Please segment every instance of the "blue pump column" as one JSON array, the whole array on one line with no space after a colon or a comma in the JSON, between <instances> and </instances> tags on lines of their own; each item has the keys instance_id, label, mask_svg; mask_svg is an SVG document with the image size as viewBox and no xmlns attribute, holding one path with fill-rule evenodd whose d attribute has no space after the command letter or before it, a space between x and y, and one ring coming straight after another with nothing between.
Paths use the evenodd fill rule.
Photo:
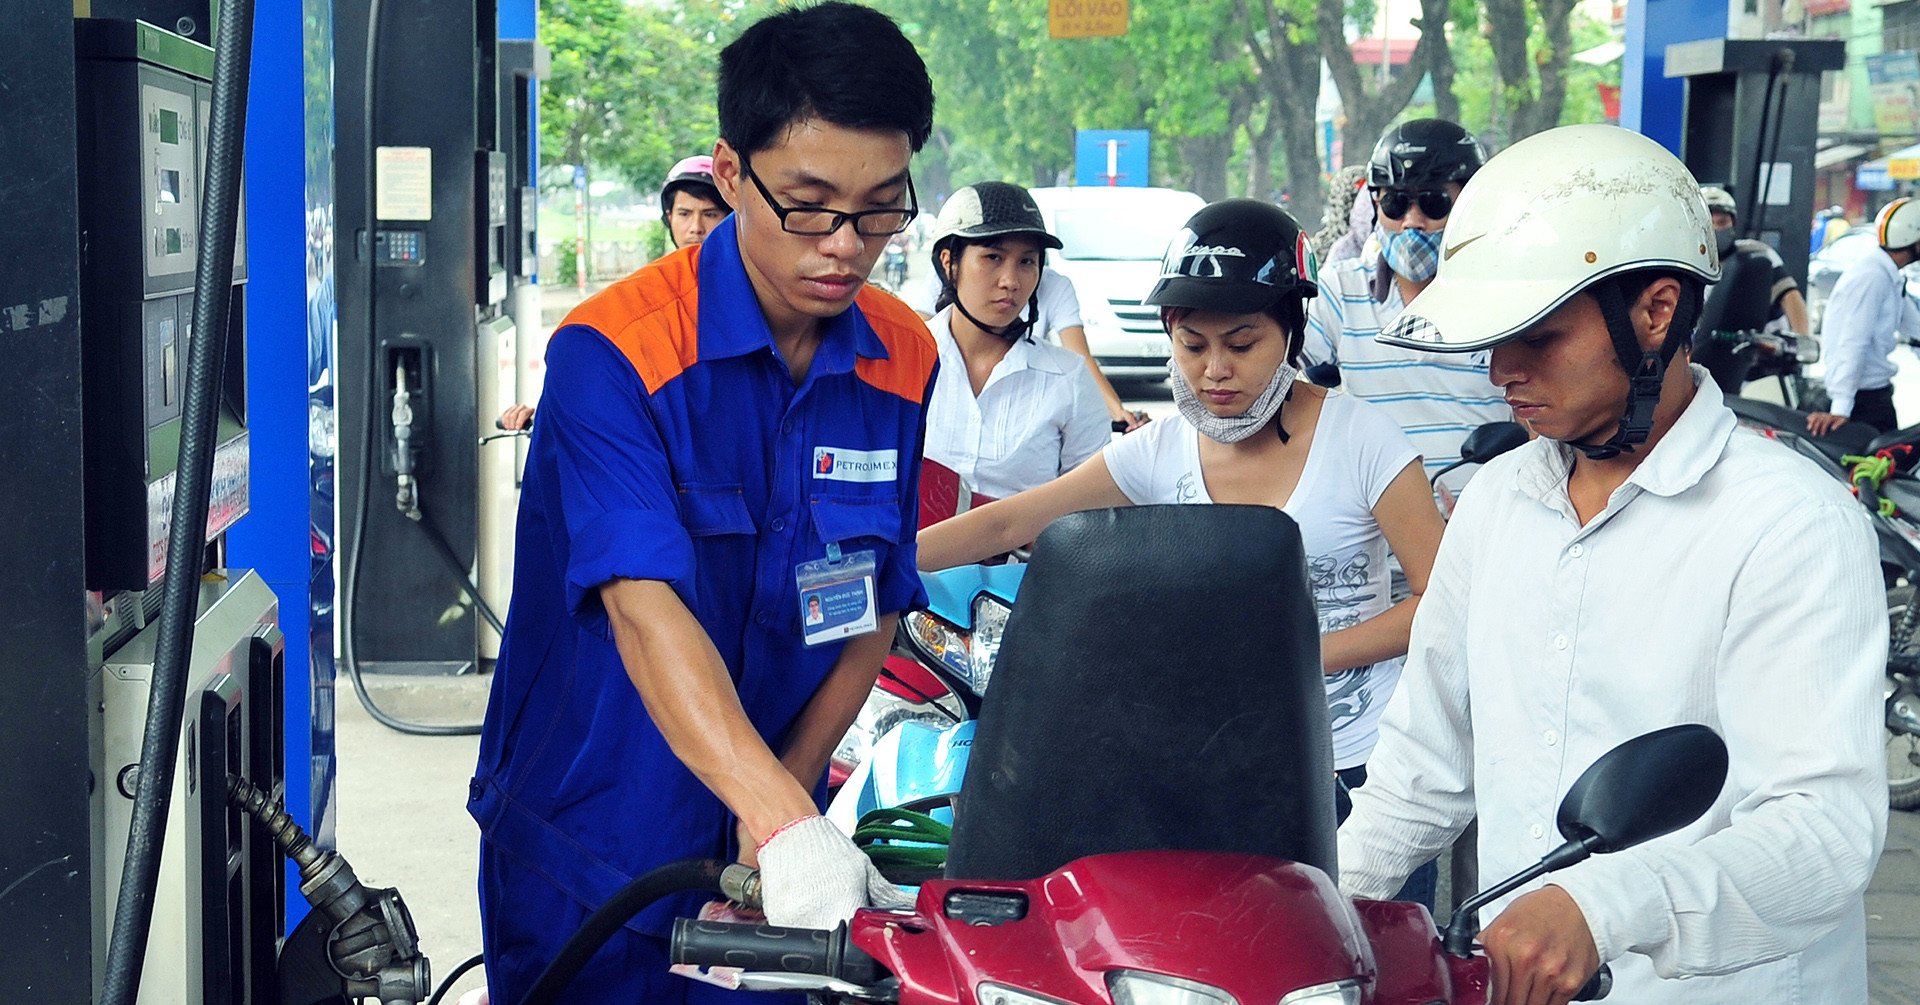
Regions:
<instances>
[{"instance_id":1,"label":"blue pump column","mask_svg":"<svg viewBox=\"0 0 1920 1005\"><path fill-rule=\"evenodd\" d=\"M250 283L247 357L252 448L251 512L228 535L230 565L257 569L278 597L285 642L285 749L287 810L323 848L334 848L335 804L333 601L334 597L334 307L332 0L257 0L247 133L246 202ZM306 913L304 899L288 897L289 929ZM299 880L289 864L289 887Z\"/></svg>"},{"instance_id":2,"label":"blue pump column","mask_svg":"<svg viewBox=\"0 0 1920 1005\"><path fill-rule=\"evenodd\" d=\"M1729 12L1728 0L1633 0L1628 5L1624 61L1622 69L1621 125L1650 137L1679 156L1684 124L1685 80L1665 77L1665 53L1669 44L1728 36Z\"/></svg>"}]
</instances>

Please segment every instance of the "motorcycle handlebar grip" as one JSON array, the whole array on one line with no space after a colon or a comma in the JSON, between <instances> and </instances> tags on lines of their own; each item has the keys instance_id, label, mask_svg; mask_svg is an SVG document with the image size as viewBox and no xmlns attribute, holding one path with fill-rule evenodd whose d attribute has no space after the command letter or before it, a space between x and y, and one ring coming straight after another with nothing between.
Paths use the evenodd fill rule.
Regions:
<instances>
[{"instance_id":1,"label":"motorcycle handlebar grip","mask_svg":"<svg viewBox=\"0 0 1920 1005\"><path fill-rule=\"evenodd\" d=\"M845 924L834 930L803 929L761 924L732 923L681 918L674 922L670 945L672 963L730 967L748 971L808 974L830 977L856 984L870 984L878 979L879 967L873 958L849 944Z\"/></svg>"},{"instance_id":2,"label":"motorcycle handlebar grip","mask_svg":"<svg viewBox=\"0 0 1920 1005\"><path fill-rule=\"evenodd\" d=\"M1609 965L1603 964L1593 976L1573 997L1573 1001L1593 1001L1603 999L1610 993L1613 981Z\"/></svg>"}]
</instances>

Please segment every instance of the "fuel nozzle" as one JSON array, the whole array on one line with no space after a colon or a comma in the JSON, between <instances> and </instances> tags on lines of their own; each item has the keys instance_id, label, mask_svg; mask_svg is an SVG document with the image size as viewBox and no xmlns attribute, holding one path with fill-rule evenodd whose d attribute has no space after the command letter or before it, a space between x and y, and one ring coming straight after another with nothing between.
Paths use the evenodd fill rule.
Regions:
<instances>
[{"instance_id":1,"label":"fuel nozzle","mask_svg":"<svg viewBox=\"0 0 1920 1005\"><path fill-rule=\"evenodd\" d=\"M412 520L421 520L415 469L415 454L413 444L413 412L405 362L396 360L391 418L393 429L393 463L396 474L396 505L400 512Z\"/></svg>"},{"instance_id":2,"label":"fuel nozzle","mask_svg":"<svg viewBox=\"0 0 1920 1005\"><path fill-rule=\"evenodd\" d=\"M420 948L410 913L396 889L369 888L360 882L348 862L336 852L319 849L284 809L258 788L240 778L229 775L229 801L252 816L300 871L300 889L318 917L325 919L318 938L309 944L296 934L288 945L312 946L326 961L303 968L306 973L330 972L349 1000L371 999L386 1003L423 1001L433 992L429 965ZM303 971L299 966L282 963L289 972Z\"/></svg>"}]
</instances>

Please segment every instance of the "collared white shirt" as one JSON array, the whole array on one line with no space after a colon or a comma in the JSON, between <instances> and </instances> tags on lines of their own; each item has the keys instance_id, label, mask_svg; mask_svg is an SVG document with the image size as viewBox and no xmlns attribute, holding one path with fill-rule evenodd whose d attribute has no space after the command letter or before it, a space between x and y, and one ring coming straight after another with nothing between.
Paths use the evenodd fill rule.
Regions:
<instances>
[{"instance_id":1,"label":"collared white shirt","mask_svg":"<svg viewBox=\"0 0 1920 1005\"><path fill-rule=\"evenodd\" d=\"M1780 444L1739 429L1705 370L1695 365L1696 396L1676 424L1591 523L1581 527L1566 492L1572 454L1558 442L1540 439L1486 466L1452 518L1413 627L1411 652L1339 846L1342 889L1355 897L1388 897L1412 869L1442 849L1478 812L1480 877L1488 885L1532 865L1563 841L1555 826L1557 805L1579 775L1607 750L1634 736L1678 723L1705 723L1727 740L1731 764L1721 797L1701 820L1672 835L1555 873L1521 891L1552 883L1573 896L1617 979L1612 999L1635 1004L1861 1003L1867 999L1864 894L1885 838L1887 805L1881 692L1887 643L1883 588L1870 521L1838 481ZM1490 922L1506 900L1481 914Z\"/></svg>"},{"instance_id":2,"label":"collared white shirt","mask_svg":"<svg viewBox=\"0 0 1920 1005\"><path fill-rule=\"evenodd\" d=\"M940 367L927 412L925 456L957 472L976 493L1002 499L1053 480L1101 450L1111 439L1111 420L1083 356L1066 349L1023 339L1014 343L993 370L977 398L973 392L965 359L950 330L951 307L935 315L928 323L940 350Z\"/></svg>"},{"instance_id":3,"label":"collared white shirt","mask_svg":"<svg viewBox=\"0 0 1920 1005\"><path fill-rule=\"evenodd\" d=\"M1896 332L1920 340L1920 310L1906 293L1903 274L1887 254L1877 251L1860 256L1843 271L1826 303L1821 332L1826 384L1832 399L1831 412L1850 417L1859 391L1888 387L1897 371L1896 365L1890 357L1897 345Z\"/></svg>"},{"instance_id":4,"label":"collared white shirt","mask_svg":"<svg viewBox=\"0 0 1920 1005\"><path fill-rule=\"evenodd\" d=\"M1421 453L1428 476L1459 459L1460 448L1468 434L1484 423L1513 419L1501 391L1489 381L1489 352L1441 353L1395 347L1377 342L1375 337L1405 310L1397 283L1387 281L1384 301L1375 298L1373 290L1380 263L1378 255L1330 264L1319 273L1320 294L1308 301L1306 354L1312 361L1338 363L1343 390L1386 409ZM1442 483L1457 494L1478 469L1468 465L1442 477Z\"/></svg>"}]
</instances>

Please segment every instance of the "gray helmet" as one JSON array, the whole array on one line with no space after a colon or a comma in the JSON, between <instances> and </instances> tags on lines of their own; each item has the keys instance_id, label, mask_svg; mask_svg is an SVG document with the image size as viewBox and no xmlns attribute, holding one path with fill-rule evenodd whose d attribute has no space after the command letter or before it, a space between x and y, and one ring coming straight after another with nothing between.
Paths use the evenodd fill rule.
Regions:
<instances>
[{"instance_id":1,"label":"gray helmet","mask_svg":"<svg viewBox=\"0 0 1920 1005\"><path fill-rule=\"evenodd\" d=\"M950 238L978 240L1017 234L1032 236L1046 248L1059 249L1063 244L1047 231L1041 214L1030 193L1020 186L1002 182L988 181L960 188L950 196L939 213L933 235L934 247Z\"/></svg>"}]
</instances>

